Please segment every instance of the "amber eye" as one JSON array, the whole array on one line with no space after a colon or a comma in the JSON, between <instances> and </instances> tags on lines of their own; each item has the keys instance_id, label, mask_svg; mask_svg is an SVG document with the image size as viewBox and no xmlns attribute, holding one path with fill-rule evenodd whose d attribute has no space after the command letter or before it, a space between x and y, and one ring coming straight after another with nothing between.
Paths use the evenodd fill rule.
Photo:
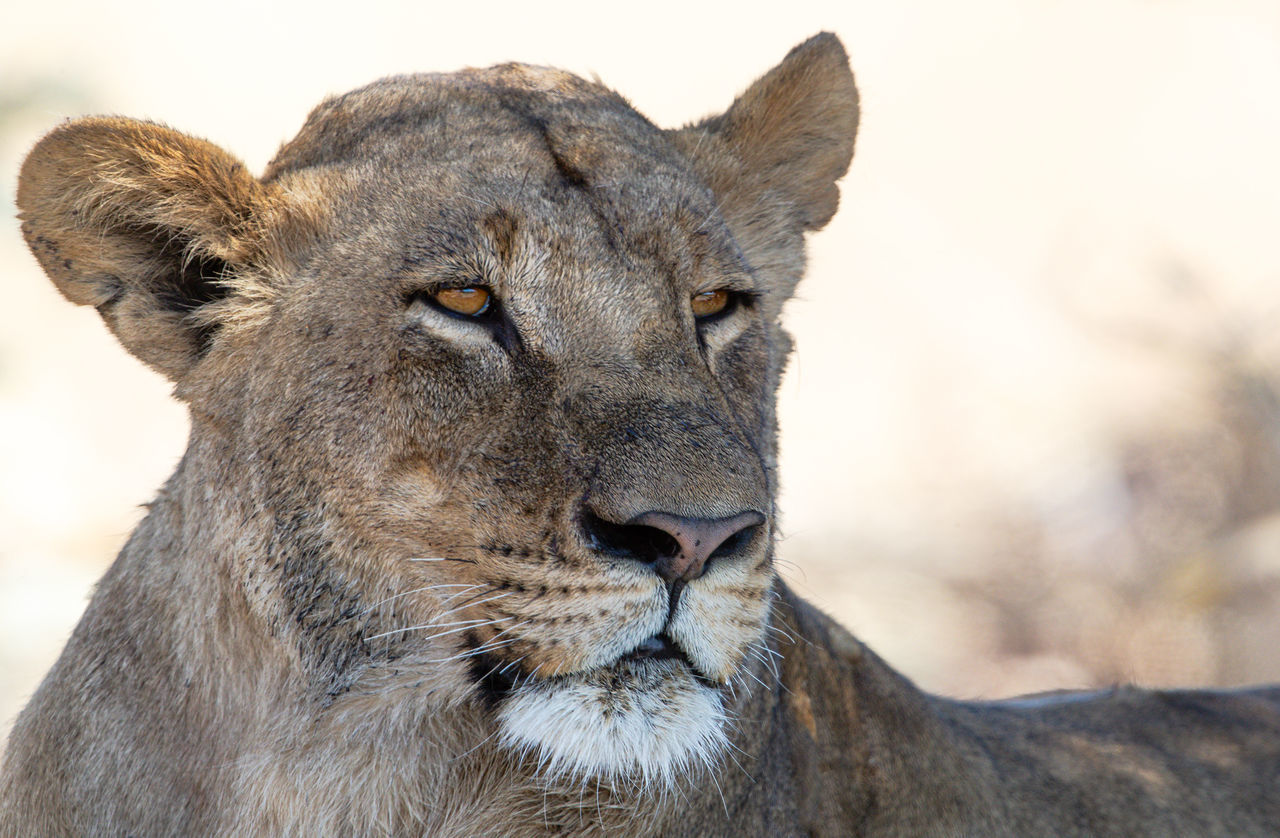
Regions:
<instances>
[{"instance_id":1,"label":"amber eye","mask_svg":"<svg viewBox=\"0 0 1280 838\"><path fill-rule=\"evenodd\" d=\"M718 289L695 294L691 300L692 311L697 319L706 318L723 312L729 304L731 299L730 292L724 289Z\"/></svg>"},{"instance_id":2,"label":"amber eye","mask_svg":"<svg viewBox=\"0 0 1280 838\"><path fill-rule=\"evenodd\" d=\"M442 289L433 293L432 298L436 303L447 310L464 316L475 317L483 314L489 309L491 302L491 291L485 287L469 286L467 287Z\"/></svg>"}]
</instances>

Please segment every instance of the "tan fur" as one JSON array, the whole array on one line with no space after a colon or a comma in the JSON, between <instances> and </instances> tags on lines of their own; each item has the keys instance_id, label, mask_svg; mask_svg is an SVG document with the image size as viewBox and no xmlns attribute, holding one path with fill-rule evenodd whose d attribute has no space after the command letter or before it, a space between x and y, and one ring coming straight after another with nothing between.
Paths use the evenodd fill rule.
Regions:
<instances>
[{"instance_id":1,"label":"tan fur","mask_svg":"<svg viewBox=\"0 0 1280 838\"><path fill-rule=\"evenodd\" d=\"M193 418L189 450L97 590L64 653L14 727L0 778L0 835L996 835L1269 835L1280 831L1280 692L1113 692L980 704L928 697L787 589L774 575L775 393L790 344L777 319L804 270L803 234L832 218L857 127L857 93L839 40L824 33L799 46L720 115L675 131L657 130L613 92L560 71L517 65L388 79L321 104L259 179L217 147L154 124L114 118L74 121L55 130L30 153L18 183L24 235L49 276L71 301L95 306L126 348L173 379ZM766 519L678 591L608 533L653 511L703 520L758 513ZM441 284L490 287L499 313L483 323L454 318L429 303ZM588 771L553 749L573 740L568 758L609 750L590 725L622 719L641 756ZM729 747L678 752L691 723L689 694L724 710ZM543 696L581 695L581 730L537 722ZM744 295L725 318L695 323L690 297L724 287ZM684 662L628 663L629 653L660 630L686 655ZM675 757L646 756L647 723L675 725ZM506 726L517 697L534 709L523 747Z\"/></svg>"}]
</instances>

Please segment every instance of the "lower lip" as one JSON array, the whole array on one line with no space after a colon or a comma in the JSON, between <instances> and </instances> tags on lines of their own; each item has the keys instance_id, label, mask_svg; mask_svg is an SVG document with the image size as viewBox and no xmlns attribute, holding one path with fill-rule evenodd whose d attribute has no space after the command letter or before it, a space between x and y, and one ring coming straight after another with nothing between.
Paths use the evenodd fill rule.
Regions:
<instances>
[{"instance_id":1,"label":"lower lip","mask_svg":"<svg viewBox=\"0 0 1280 838\"><path fill-rule=\"evenodd\" d=\"M622 657L622 660L657 660L674 659L683 660L688 663L686 657L679 649L669 645L665 645L659 649L651 651L647 650L638 650L630 653Z\"/></svg>"},{"instance_id":2,"label":"lower lip","mask_svg":"<svg viewBox=\"0 0 1280 838\"><path fill-rule=\"evenodd\" d=\"M718 685L702 674L683 651L671 644L665 644L660 650L650 651L637 650L627 654L618 659L616 665L646 661L674 661L681 664L694 679L705 687L716 689Z\"/></svg>"}]
</instances>

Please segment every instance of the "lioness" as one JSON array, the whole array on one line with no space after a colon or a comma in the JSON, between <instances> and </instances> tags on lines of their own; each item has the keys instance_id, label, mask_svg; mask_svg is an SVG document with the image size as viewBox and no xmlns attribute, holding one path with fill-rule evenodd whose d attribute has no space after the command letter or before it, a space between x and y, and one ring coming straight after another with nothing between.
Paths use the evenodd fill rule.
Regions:
<instances>
[{"instance_id":1,"label":"lioness","mask_svg":"<svg viewBox=\"0 0 1280 838\"><path fill-rule=\"evenodd\" d=\"M926 696L786 587L775 575L775 391L791 345L778 316L804 270L804 234L829 222L852 154L859 102L845 52L832 34L803 42L720 115L678 130L659 130L609 89L556 70L519 65L387 79L321 104L259 179L221 149L158 125L117 118L80 119L53 130L28 156L17 195L27 243L64 296L97 309L127 349L173 380L192 417L188 452L103 580L66 649L13 729L0 782L3 835L903 835L1275 835L1280 829L1280 689L1227 693L1113 691L976 705Z\"/></svg>"}]
</instances>

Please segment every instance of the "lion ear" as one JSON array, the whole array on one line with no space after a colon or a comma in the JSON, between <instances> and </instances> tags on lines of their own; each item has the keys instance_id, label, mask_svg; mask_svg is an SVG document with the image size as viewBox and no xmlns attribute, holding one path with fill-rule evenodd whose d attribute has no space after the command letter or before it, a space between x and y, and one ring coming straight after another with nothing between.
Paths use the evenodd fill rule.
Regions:
<instances>
[{"instance_id":1,"label":"lion ear","mask_svg":"<svg viewBox=\"0 0 1280 838\"><path fill-rule=\"evenodd\" d=\"M65 124L43 138L27 157L20 174L17 200L26 242L61 293L75 303L94 306L126 349L176 382L200 359L218 325L211 313L236 290L235 277L261 273L267 248L264 236L279 201L273 189L252 176L240 162L216 146L156 124L119 118L89 118Z\"/></svg>"},{"instance_id":2,"label":"lion ear","mask_svg":"<svg viewBox=\"0 0 1280 838\"><path fill-rule=\"evenodd\" d=\"M815 230L824 226L836 212L839 196L835 181L845 174L851 161L859 114L858 95L845 50L836 35L823 32L794 47L783 61L750 86L725 113L676 132L675 138L713 189L727 218L748 216L774 204L803 229Z\"/></svg>"}]
</instances>

